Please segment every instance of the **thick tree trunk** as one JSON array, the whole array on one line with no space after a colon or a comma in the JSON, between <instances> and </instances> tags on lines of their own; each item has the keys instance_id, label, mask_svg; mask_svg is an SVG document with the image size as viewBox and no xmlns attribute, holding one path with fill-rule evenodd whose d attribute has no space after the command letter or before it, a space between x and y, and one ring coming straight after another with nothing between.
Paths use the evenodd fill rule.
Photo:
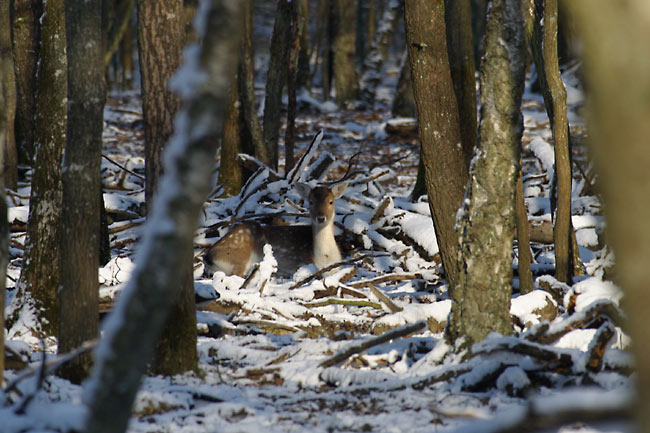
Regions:
<instances>
[{"instance_id":1,"label":"thick tree trunk","mask_svg":"<svg viewBox=\"0 0 650 433\"><path fill-rule=\"evenodd\" d=\"M227 105L229 78L233 76L237 63L238 34L241 30L241 3L237 0L218 2L203 2L199 13L206 18L207 29L197 29L199 36L203 36L203 44L194 59L188 59L187 64L197 63L205 80L186 90L187 101L179 116L177 138L169 145L167 161L169 165L161 186L162 193L147 224L136 267L113 312L107 319L104 338L98 351L97 367L86 389L89 412L84 431L97 433L120 432L125 430L141 377L154 351L154 344L161 331L171 304L178 297L181 277L178 271L186 266L184 249L191 248L200 210L209 192L209 186L217 144L213 137L220 135Z\"/></svg>"},{"instance_id":2,"label":"thick tree trunk","mask_svg":"<svg viewBox=\"0 0 650 433\"><path fill-rule=\"evenodd\" d=\"M145 193L147 209L151 206L158 179L162 172L161 159L162 149L173 134L173 119L180 106L180 99L168 88L168 82L180 64L183 39L183 0L159 1L138 0L138 50L141 75L141 83L145 139Z\"/></svg>"},{"instance_id":3,"label":"thick tree trunk","mask_svg":"<svg viewBox=\"0 0 650 433\"><path fill-rule=\"evenodd\" d=\"M161 155L174 130L174 117L180 107L180 99L169 87L169 80L181 64L181 53L184 39L183 6L182 0L159 2L138 0L138 27L140 63L142 80L143 112L145 124L146 198L148 212L150 211L163 169ZM196 323L192 269L193 252L185 248L183 266L177 270L182 276L180 293L176 300L157 346L157 354L151 368L154 373L170 375L198 369L198 356L196 350Z\"/></svg>"},{"instance_id":4,"label":"thick tree trunk","mask_svg":"<svg viewBox=\"0 0 650 433\"><path fill-rule=\"evenodd\" d=\"M292 2L288 0L279 0L276 15L270 49L270 55L266 87L266 95L264 107L263 134L269 156L269 160L273 169L277 170L278 164L278 144L282 110L282 92L286 79L286 72L291 36L291 16Z\"/></svg>"},{"instance_id":5,"label":"thick tree trunk","mask_svg":"<svg viewBox=\"0 0 650 433\"><path fill-rule=\"evenodd\" d=\"M428 196L436 234L449 287L453 289L457 284L458 237L455 229L456 213L462 203L467 176L465 161L459 149L461 141L458 113L451 75L448 62L444 17L444 1L406 0L405 5L406 32L414 94L417 108L419 133L422 145L422 153Z\"/></svg>"},{"instance_id":6,"label":"thick tree trunk","mask_svg":"<svg viewBox=\"0 0 650 433\"><path fill-rule=\"evenodd\" d=\"M363 73L361 77L361 99L367 104L372 105L375 99L377 87L382 80L381 69L387 57L389 47L392 42L396 27L401 14L400 10L402 6L400 0L390 0L385 8L380 22L379 29L374 35L371 44L370 50L364 61L363 68Z\"/></svg>"},{"instance_id":7,"label":"thick tree trunk","mask_svg":"<svg viewBox=\"0 0 650 433\"><path fill-rule=\"evenodd\" d=\"M335 93L335 99L338 105L342 106L353 101L357 98L359 90L359 86L356 68L356 59L355 54L356 42L356 13L357 9L346 0L334 0L333 6L335 19L334 27L333 50L333 73Z\"/></svg>"},{"instance_id":8,"label":"thick tree trunk","mask_svg":"<svg viewBox=\"0 0 650 433\"><path fill-rule=\"evenodd\" d=\"M520 0L493 0L488 19L485 43L485 52L480 71L481 97L481 122L479 151L471 166L467 197L459 216L461 247L459 280L452 293L452 307L447 328L448 337L453 341L464 339L462 347L469 347L494 331L504 334L513 333L509 309L512 290L512 249L515 225L515 192L523 122L520 108L524 83L525 61L522 8Z\"/></svg>"},{"instance_id":9,"label":"thick tree trunk","mask_svg":"<svg viewBox=\"0 0 650 433\"><path fill-rule=\"evenodd\" d=\"M608 238L616 255L617 281L624 289L623 307L628 315L626 330L632 336L632 348L635 354L637 398L636 410L638 423L635 431L644 432L650 431L650 344L650 325L649 321L650 299L649 283L650 279L650 199L650 153L647 148L650 134L650 100L647 93L650 88L650 58L646 44L640 42L650 40L650 11L646 0L632 0L622 3L605 0L570 0L563 2L576 21L584 51L584 74L589 91L588 112L590 144L599 178L599 185L604 198Z\"/></svg>"},{"instance_id":10,"label":"thick tree trunk","mask_svg":"<svg viewBox=\"0 0 650 433\"><path fill-rule=\"evenodd\" d=\"M100 235L100 213L98 197L101 193L100 165L102 144L103 112L105 97L102 20L102 0L89 0L85 2L65 2L68 75L68 104L66 144L62 173L62 215L63 225L61 252L62 285L59 294L59 354L71 351L90 339L96 338L98 330L98 275ZM91 359L89 354L74 359L59 371L62 376L78 383L90 373Z\"/></svg>"},{"instance_id":11,"label":"thick tree trunk","mask_svg":"<svg viewBox=\"0 0 650 433\"><path fill-rule=\"evenodd\" d=\"M13 43L15 63L17 100L15 131L17 145L20 150L20 158L23 163L31 164L33 156L33 142L35 107L35 92L39 37L39 20L42 14L42 0L13 0L14 9L13 24Z\"/></svg>"},{"instance_id":12,"label":"thick tree trunk","mask_svg":"<svg viewBox=\"0 0 650 433\"><path fill-rule=\"evenodd\" d=\"M31 330L42 338L58 335L58 317L59 311L57 291L61 283L61 216L62 194L61 167L66 138L67 96L67 68L65 34L65 10L63 0L50 0L44 5L45 13L42 20L39 68L37 79L36 109L34 143L35 155L31 187L29 215L23 265L13 308L16 313L23 308L32 308L40 329Z\"/></svg>"},{"instance_id":13,"label":"thick tree trunk","mask_svg":"<svg viewBox=\"0 0 650 433\"><path fill-rule=\"evenodd\" d=\"M10 8L11 2L7 0L2 0L1 5L2 17L0 35L0 73L2 76L2 88L1 88L3 103L0 107L0 121L3 125L3 146L1 150L3 153L3 163L0 167L4 181L3 185L10 189L16 190L17 184L17 165L18 161L16 149L15 130L16 109L17 103L15 67L12 50L10 13Z\"/></svg>"},{"instance_id":14,"label":"thick tree trunk","mask_svg":"<svg viewBox=\"0 0 650 433\"><path fill-rule=\"evenodd\" d=\"M445 0L445 14L447 41L447 45L450 67L459 114L461 129L461 140L463 153L468 169L477 143L477 116L475 68L474 63L470 0Z\"/></svg>"}]
</instances>

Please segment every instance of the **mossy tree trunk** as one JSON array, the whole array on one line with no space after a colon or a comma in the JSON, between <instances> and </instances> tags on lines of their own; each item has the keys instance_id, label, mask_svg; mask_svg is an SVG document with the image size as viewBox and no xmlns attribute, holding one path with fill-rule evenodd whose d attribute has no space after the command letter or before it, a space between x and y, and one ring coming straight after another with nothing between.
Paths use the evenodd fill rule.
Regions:
<instances>
[{"instance_id":1,"label":"mossy tree trunk","mask_svg":"<svg viewBox=\"0 0 650 433\"><path fill-rule=\"evenodd\" d=\"M98 277L100 234L100 213L98 197L101 193L100 167L102 144L103 114L106 93L104 77L102 17L102 0L89 0L85 2L65 2L68 79L68 103L66 141L62 172L62 227L61 262L62 282L59 294L59 353L65 353L80 346L83 342L98 337ZM59 374L78 384L89 374L92 364L90 353L76 358L62 368Z\"/></svg>"},{"instance_id":2,"label":"mossy tree trunk","mask_svg":"<svg viewBox=\"0 0 650 433\"><path fill-rule=\"evenodd\" d=\"M67 66L65 36L65 9L63 0L50 0L44 4L45 11L41 24L41 41L39 53L39 69L37 77L36 110L34 140L35 156L31 187L29 215L23 265L16 296L12 305L14 320L22 308L30 308L38 319L38 329L31 330L41 338L58 335L58 289L61 283L61 217L62 195L61 167L66 138L67 98Z\"/></svg>"},{"instance_id":3,"label":"mossy tree trunk","mask_svg":"<svg viewBox=\"0 0 650 433\"><path fill-rule=\"evenodd\" d=\"M333 7L333 16L335 17L333 39L333 62L332 66L335 92L335 100L339 106L343 106L353 101L358 97L359 89L358 75L356 69L356 20L357 8L347 0L334 0Z\"/></svg>"},{"instance_id":4,"label":"mossy tree trunk","mask_svg":"<svg viewBox=\"0 0 650 433\"><path fill-rule=\"evenodd\" d=\"M460 258L458 283L452 291L452 307L447 326L447 335L453 341L463 341L462 347L469 347L494 331L504 334L511 334L510 302L512 290L512 249L515 225L515 195L523 122L520 108L524 84L525 60L522 7L520 0L493 0L488 19L485 43L485 51L480 70L481 104L480 141L477 156L472 162L467 198L459 215Z\"/></svg>"},{"instance_id":5,"label":"mossy tree trunk","mask_svg":"<svg viewBox=\"0 0 650 433\"><path fill-rule=\"evenodd\" d=\"M142 80L143 110L145 126L146 191L147 211L151 211L154 193L158 187L163 170L161 158L164 147L172 136L174 129L174 118L180 107L180 99L169 87L169 80L181 64L181 53L185 35L183 17L183 2L179 0L160 2L153 2L146 0L138 0L138 32L140 64ZM184 260L177 271L182 277L180 282L181 288L177 297L158 343L156 356L151 368L154 373L168 375L177 374L198 368L198 357L196 349L196 323L193 276L193 250L185 248L182 252Z\"/></svg>"},{"instance_id":6,"label":"mossy tree trunk","mask_svg":"<svg viewBox=\"0 0 650 433\"><path fill-rule=\"evenodd\" d=\"M241 1L231 0L216 2L203 2L198 13L204 15L207 28L197 30L198 36L204 40L199 51L188 63L197 63L204 81L187 90L188 97L178 117L185 120L176 123L177 131L174 141L169 144L168 169L163 177L166 193L161 196L148 221L138 262L131 278L121 295L118 304L107 320L104 337L98 350L97 367L86 389L88 413L83 431L98 433L124 432L132 412L132 405L146 366L154 352L156 341L161 332L171 305L179 295L181 277L177 270L186 267L184 249L191 248L201 208L207 197L217 143L213 138L220 135L227 105L229 81L236 69L241 17Z\"/></svg>"},{"instance_id":7,"label":"mossy tree trunk","mask_svg":"<svg viewBox=\"0 0 650 433\"><path fill-rule=\"evenodd\" d=\"M461 140L458 112L448 60L444 16L444 0L429 1L425 0L405 0L405 15L406 33L414 94L417 110L419 132L427 191L437 239L446 276L450 287L455 287L457 283L458 237L455 229L456 213L462 203L467 176L466 165L460 147Z\"/></svg>"}]
</instances>

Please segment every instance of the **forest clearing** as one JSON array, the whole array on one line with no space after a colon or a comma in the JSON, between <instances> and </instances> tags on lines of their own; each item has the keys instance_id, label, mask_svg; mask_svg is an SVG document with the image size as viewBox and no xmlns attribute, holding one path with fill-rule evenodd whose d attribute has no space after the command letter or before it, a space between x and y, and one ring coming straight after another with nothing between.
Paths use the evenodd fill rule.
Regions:
<instances>
[{"instance_id":1,"label":"forest clearing","mask_svg":"<svg viewBox=\"0 0 650 433\"><path fill-rule=\"evenodd\" d=\"M632 43L615 59L629 69L603 66L632 35L650 35L650 10L637 0L615 12L601 0L602 11L583 0L558 11L557 0L428 2L419 0L321 1L112 1L109 25L102 24L102 0L93 0L82 6L51 0L42 3L32 148L26 147L25 130L16 125L16 179L5 176L7 212L6 277L0 415L0 432L514 432L635 432L650 428L647 348L648 228L648 151L643 147L650 101L639 101L650 82L650 61L631 61L641 50ZM17 51L19 1L0 1L2 21L14 29L8 47ZM609 29L618 45L600 46L593 27ZM612 76L637 84L610 90ZM42 109L49 97L62 107L58 114ZM6 123L0 123L0 142L7 155ZM256 246L254 252L236 250L246 241ZM290 253L301 262L285 270Z\"/></svg>"}]
</instances>

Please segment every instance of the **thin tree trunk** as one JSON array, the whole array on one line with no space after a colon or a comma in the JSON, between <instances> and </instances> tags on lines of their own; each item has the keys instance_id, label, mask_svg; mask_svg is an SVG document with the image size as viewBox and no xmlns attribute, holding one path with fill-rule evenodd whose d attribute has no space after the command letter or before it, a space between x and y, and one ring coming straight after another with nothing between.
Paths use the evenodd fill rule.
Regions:
<instances>
[{"instance_id":1,"label":"thin tree trunk","mask_svg":"<svg viewBox=\"0 0 650 433\"><path fill-rule=\"evenodd\" d=\"M204 41L194 59L188 59L188 64L198 63L204 81L193 85L186 93L189 97L178 117L176 140L169 145L169 168L163 181L166 186L147 224L137 265L114 310L107 319L104 336L98 351L97 366L86 390L89 411L84 431L96 433L123 432L126 428L134 399L147 363L153 354L155 343L161 331L172 303L178 297L181 277L178 270L186 267L184 249L191 248L200 210L208 195L217 143L213 138L220 135L227 106L229 79L235 73L241 26L241 3L237 0L204 3L198 13L205 17L206 28L196 30Z\"/></svg>"},{"instance_id":2,"label":"thin tree trunk","mask_svg":"<svg viewBox=\"0 0 650 433\"><path fill-rule=\"evenodd\" d=\"M301 28L300 15L301 17L300 5L295 2L292 13L292 22L291 26L292 32L291 45L287 70L287 87L288 99L287 122L285 137L285 171L288 173L294 165L295 126L296 110L296 95L298 56L300 49L300 38Z\"/></svg>"},{"instance_id":3,"label":"thin tree trunk","mask_svg":"<svg viewBox=\"0 0 650 433\"><path fill-rule=\"evenodd\" d=\"M392 115L395 117L416 117L416 111L415 102L413 94L412 81L408 56L408 52L405 52L403 58L394 98L392 106Z\"/></svg>"},{"instance_id":4,"label":"thin tree trunk","mask_svg":"<svg viewBox=\"0 0 650 433\"><path fill-rule=\"evenodd\" d=\"M254 59L252 35L252 0L245 0L244 4L245 11L243 23L243 33L239 67L239 93L241 105L241 110L245 124L244 126L249 133L251 138L254 150L254 156L263 163L270 166L272 162L270 153L265 143L263 133L257 113L257 109L255 100L254 77Z\"/></svg>"},{"instance_id":5,"label":"thin tree trunk","mask_svg":"<svg viewBox=\"0 0 650 433\"><path fill-rule=\"evenodd\" d=\"M39 20L42 14L42 0L13 0L14 9L13 22L13 45L14 51L17 95L16 128L15 132L17 145L20 150L20 158L23 163L30 163L33 159L33 142L35 107L35 92L39 37Z\"/></svg>"},{"instance_id":6,"label":"thin tree trunk","mask_svg":"<svg viewBox=\"0 0 650 433\"><path fill-rule=\"evenodd\" d=\"M10 0L0 0L0 107L5 107L9 104L11 99L16 100L15 87L15 74L12 51L10 17ZM2 177L0 175L0 306L5 307L6 279L6 274L8 259L8 237L9 230L7 218L7 208L5 190ZM14 119L7 116L4 112L0 117L0 167L4 166L3 151L8 143L9 130L13 128ZM5 323L4 308L0 314L0 387L4 384Z\"/></svg>"},{"instance_id":7,"label":"thin tree trunk","mask_svg":"<svg viewBox=\"0 0 650 433\"><path fill-rule=\"evenodd\" d=\"M625 2L612 2L608 0L567 0L562 4L571 12L580 33L584 59L584 75L589 93L588 116L591 151L599 177L599 184L605 203L608 239L616 253L617 282L624 290L623 307L628 317L626 330L631 336L636 368L636 431L650 432L650 327L648 311L650 311L650 224L650 154L648 150L648 138L650 134L650 100L647 93L650 88L650 58L646 41L650 40L649 13L647 0L632 0Z\"/></svg>"},{"instance_id":8,"label":"thin tree trunk","mask_svg":"<svg viewBox=\"0 0 650 433\"><path fill-rule=\"evenodd\" d=\"M353 101L357 98L359 91L359 85L356 67L355 54L356 42L356 13L357 9L346 0L334 0L333 7L335 19L334 27L333 50L333 70L335 93L335 99L338 105L342 106Z\"/></svg>"},{"instance_id":9,"label":"thin tree trunk","mask_svg":"<svg viewBox=\"0 0 650 433\"><path fill-rule=\"evenodd\" d=\"M0 73L2 77L2 88L1 88L3 103L0 107L0 121L3 125L3 138L1 151L3 152L3 163L0 167L4 181L3 186L10 189L16 190L17 186L17 168L18 160L16 148L15 129L15 124L17 104L16 81L14 59L12 51L10 13L11 3L7 0L2 0L1 8L2 16L0 39Z\"/></svg>"},{"instance_id":10,"label":"thin tree trunk","mask_svg":"<svg viewBox=\"0 0 650 433\"><path fill-rule=\"evenodd\" d=\"M450 67L457 103L461 128L461 140L463 153L468 169L477 143L477 115L475 67L474 63L470 0L445 0L445 15L447 39L447 45Z\"/></svg>"},{"instance_id":11,"label":"thin tree trunk","mask_svg":"<svg viewBox=\"0 0 650 433\"><path fill-rule=\"evenodd\" d=\"M463 201L467 172L463 156L457 147L461 140L458 113L448 61L444 17L444 5L442 1L430 2L426 0L405 0L406 32L414 94L417 108L419 134L422 145L422 153L428 197L443 265L450 289L457 285L458 236L455 229L456 213Z\"/></svg>"},{"instance_id":12,"label":"thin tree trunk","mask_svg":"<svg viewBox=\"0 0 650 433\"><path fill-rule=\"evenodd\" d=\"M558 7L557 0L544 0L544 41L543 45L545 74L552 100L553 109L552 126L555 155L555 167L557 179L557 206L554 224L554 237L556 268L556 279L570 284L572 280L571 245L570 231L571 227L571 164L569 155L568 126L566 107L566 91L560 74L557 47L558 21Z\"/></svg>"},{"instance_id":13,"label":"thin tree trunk","mask_svg":"<svg viewBox=\"0 0 650 433\"><path fill-rule=\"evenodd\" d=\"M519 255L518 260L518 270L520 293L525 294L530 293L533 289L533 284L531 266L532 256L530 248L530 238L528 217L523 194L523 178L521 169L519 169L517 178L515 203L516 219L516 225Z\"/></svg>"},{"instance_id":14,"label":"thin tree trunk","mask_svg":"<svg viewBox=\"0 0 650 433\"><path fill-rule=\"evenodd\" d=\"M85 341L96 338L98 331L98 281L100 221L99 196L101 192L100 166L102 143L103 111L105 99L102 20L102 0L89 0L85 2L65 2L68 75L68 105L66 143L62 174L62 213L63 227L61 251L62 286L59 295L59 353L65 353L78 347ZM61 376L78 383L89 374L92 362L90 354L77 357L60 370Z\"/></svg>"},{"instance_id":15,"label":"thin tree trunk","mask_svg":"<svg viewBox=\"0 0 650 433\"><path fill-rule=\"evenodd\" d=\"M276 15L270 49L271 53L269 62L264 109L264 118L263 122L264 138L272 168L277 170L278 162L278 144L281 119L282 98L282 92L286 79L286 68L291 38L291 16L292 2L288 0L279 0Z\"/></svg>"},{"instance_id":16,"label":"thin tree trunk","mask_svg":"<svg viewBox=\"0 0 650 433\"><path fill-rule=\"evenodd\" d=\"M307 87L309 76L310 67L309 42L308 19L309 15L309 0L300 0L300 45L299 43L300 48L298 56L297 77L296 79L297 83L297 87Z\"/></svg>"},{"instance_id":17,"label":"thin tree trunk","mask_svg":"<svg viewBox=\"0 0 650 433\"><path fill-rule=\"evenodd\" d=\"M493 0L486 29L485 52L480 71L481 103L480 142L477 156L472 162L466 200L459 214L459 232L461 247L459 280L452 293L452 307L447 326L447 336L454 342L464 337L462 347L469 347L494 331L507 335L512 333L512 324L509 311L512 288L512 249L515 225L515 192L523 123L520 107L525 77L525 59L522 9L520 0Z\"/></svg>"},{"instance_id":18,"label":"thin tree trunk","mask_svg":"<svg viewBox=\"0 0 650 433\"><path fill-rule=\"evenodd\" d=\"M240 112L238 74L233 75L227 112L224 124L220 154L220 164L218 182L223 188L226 196L233 196L238 194L241 189L243 180L241 167L237 162L237 157L240 152L241 147L240 136Z\"/></svg>"},{"instance_id":19,"label":"thin tree trunk","mask_svg":"<svg viewBox=\"0 0 650 433\"><path fill-rule=\"evenodd\" d=\"M40 329L32 330L42 337L58 335L59 309L57 292L61 282L61 215L62 195L61 166L66 139L67 97L67 68L65 36L65 10L63 0L50 0L44 4L45 13L42 20L40 56L37 83L35 128L35 157L31 187L29 215L23 265L18 287L19 292L14 299L16 312L23 308L33 308Z\"/></svg>"}]
</instances>

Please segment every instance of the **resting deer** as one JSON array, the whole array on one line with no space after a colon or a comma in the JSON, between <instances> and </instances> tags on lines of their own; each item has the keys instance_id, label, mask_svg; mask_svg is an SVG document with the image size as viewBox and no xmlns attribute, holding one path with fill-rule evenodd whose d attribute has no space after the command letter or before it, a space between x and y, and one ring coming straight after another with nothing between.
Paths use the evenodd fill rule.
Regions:
<instances>
[{"instance_id":1,"label":"resting deer","mask_svg":"<svg viewBox=\"0 0 650 433\"><path fill-rule=\"evenodd\" d=\"M321 269L342 260L334 235L335 200L342 196L347 185L343 183L336 184L331 187L319 186L313 188L303 183L296 183L297 189L300 195L309 201L311 225L275 226L263 226L255 222L246 222L235 226L206 252L204 260L207 275L219 271L244 277L249 274L254 264L263 258L263 248L266 243L271 244L278 266L278 273L285 276L290 276L302 265L312 263Z\"/></svg>"}]
</instances>

